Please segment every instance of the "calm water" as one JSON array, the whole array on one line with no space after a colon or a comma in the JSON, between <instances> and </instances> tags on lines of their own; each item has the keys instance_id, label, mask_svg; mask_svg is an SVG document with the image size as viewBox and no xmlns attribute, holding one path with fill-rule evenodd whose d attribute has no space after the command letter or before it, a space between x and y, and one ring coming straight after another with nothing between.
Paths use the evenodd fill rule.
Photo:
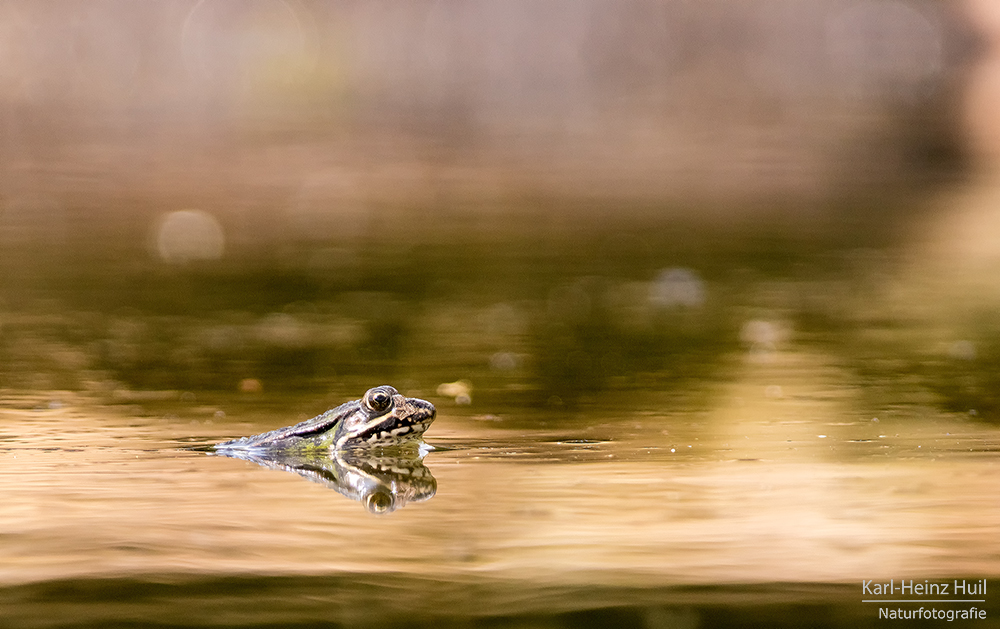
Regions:
<instances>
[{"instance_id":1,"label":"calm water","mask_svg":"<svg viewBox=\"0 0 1000 629\"><path fill-rule=\"evenodd\" d=\"M164 270L146 263L109 275L98 259L66 274L42 268L7 283L0 327L4 385L0 399L0 575L3 627L415 625L707 627L711 626L879 626L878 604L863 603L862 581L988 581L1000 572L999 429L994 415L998 358L991 295L966 292L945 274L936 279L906 247L728 237L669 247L672 231L637 230L616 235L525 237L417 249L388 261L360 250L324 263L339 273L317 274L315 266ZM210 455L208 444L295 423L384 383L436 404L439 416L425 437L434 448L417 461L332 461L300 471ZM980 606L992 614L974 626L997 626L995 597L989 588Z\"/></svg>"},{"instance_id":2,"label":"calm water","mask_svg":"<svg viewBox=\"0 0 1000 629\"><path fill-rule=\"evenodd\" d=\"M172 624L293 624L321 619L368 624L408 619L526 623L537 616L558 627L569 613L581 621L607 614L647 626L739 625L762 614L777 614L773 622L796 623L805 609L834 609L844 623L872 622L876 613L860 604L862 579L965 577L996 574L1000 509L995 499L1000 432L965 420L898 410L874 421L852 403L849 386L803 356L788 357L789 364L768 366L772 376L785 375L781 398L753 378L724 386L717 409L593 409L573 429L560 413L506 411L485 416L444 402L428 440L441 448L423 457L438 486L434 497L374 516L360 503L298 475L188 449L193 445L289 423L280 412L255 413L250 419L204 419L229 405L158 404L157 413L108 406L75 395L7 396L3 410L3 572L13 627L72 620L82 625L155 619ZM540 426L528 431L507 426L526 421ZM809 379L827 377L821 388Z\"/></svg>"}]
</instances>

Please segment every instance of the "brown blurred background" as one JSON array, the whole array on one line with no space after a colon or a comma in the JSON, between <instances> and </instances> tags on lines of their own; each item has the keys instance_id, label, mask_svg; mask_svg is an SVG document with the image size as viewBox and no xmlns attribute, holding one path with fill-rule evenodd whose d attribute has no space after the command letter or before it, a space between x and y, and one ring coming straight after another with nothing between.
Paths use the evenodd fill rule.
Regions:
<instances>
[{"instance_id":1,"label":"brown blurred background","mask_svg":"<svg viewBox=\"0 0 1000 629\"><path fill-rule=\"evenodd\" d=\"M993 241L996 156L1000 155L998 55L1000 12L994 3L917 0L655 0L428 1L201 0L5 1L0 2L0 353L4 386L140 388L237 388L238 383L281 380L327 387L352 372L366 382L385 369L410 369L415 378L436 382L472 377L566 398L568 389L591 391L636 373L705 374L697 368L739 347L746 320L790 320L793 330L865 331L929 301L958 303L947 294L964 270L938 274L938 284L896 304L886 278L902 284L937 273L942 259L986 260L986 278L1000 258L1000 243ZM850 338L846 352L866 365L869 342ZM989 374L994 354L980 352L973 370ZM976 291L990 309L1000 290ZM929 319L951 325L954 313L933 312ZM898 273L907 259L933 261ZM973 325L985 340L994 328Z\"/></svg>"},{"instance_id":2,"label":"brown blurred background","mask_svg":"<svg viewBox=\"0 0 1000 629\"><path fill-rule=\"evenodd\" d=\"M976 13L964 4L926 0L816 1L559 0L494 2L475 0L362 1L262 0L38 2L5 0L0 6L0 185L3 239L60 237L80 224L98 220L138 228L159 212L196 206L222 219L229 243L271 241L278 235L315 239L353 235L368 207L421 208L430 214L444 206L485 212L532 198L680 201L696 214L710 204L731 215L762 207L791 206L920 185L953 171L967 152L963 97L970 64L983 58L988 1Z\"/></svg>"}]
</instances>

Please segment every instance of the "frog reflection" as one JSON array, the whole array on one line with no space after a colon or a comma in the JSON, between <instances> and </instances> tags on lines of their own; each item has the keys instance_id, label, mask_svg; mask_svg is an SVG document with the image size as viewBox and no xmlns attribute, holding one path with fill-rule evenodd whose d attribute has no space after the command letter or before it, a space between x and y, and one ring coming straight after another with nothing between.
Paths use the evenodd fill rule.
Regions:
<instances>
[{"instance_id":1,"label":"frog reflection","mask_svg":"<svg viewBox=\"0 0 1000 629\"><path fill-rule=\"evenodd\" d=\"M427 449L412 447L392 450L336 450L328 454L263 453L245 450L218 450L215 454L251 461L267 468L293 472L311 481L321 484L363 504L369 512L377 514L389 513L410 503L426 501L435 495L437 486L435 478L422 460Z\"/></svg>"}]
</instances>

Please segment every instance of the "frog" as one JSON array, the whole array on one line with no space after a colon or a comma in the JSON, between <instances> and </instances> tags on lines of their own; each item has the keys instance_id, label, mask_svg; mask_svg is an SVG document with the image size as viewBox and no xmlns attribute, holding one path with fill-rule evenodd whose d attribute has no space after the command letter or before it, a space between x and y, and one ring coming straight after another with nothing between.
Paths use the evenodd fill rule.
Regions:
<instances>
[{"instance_id":1,"label":"frog","mask_svg":"<svg viewBox=\"0 0 1000 629\"><path fill-rule=\"evenodd\" d=\"M417 443L437 415L434 405L422 399L405 397L392 386L381 385L369 389L360 399L345 403L310 419L291 426L215 444L213 449L220 454L246 452L258 455L325 454L356 449L391 448Z\"/></svg>"}]
</instances>

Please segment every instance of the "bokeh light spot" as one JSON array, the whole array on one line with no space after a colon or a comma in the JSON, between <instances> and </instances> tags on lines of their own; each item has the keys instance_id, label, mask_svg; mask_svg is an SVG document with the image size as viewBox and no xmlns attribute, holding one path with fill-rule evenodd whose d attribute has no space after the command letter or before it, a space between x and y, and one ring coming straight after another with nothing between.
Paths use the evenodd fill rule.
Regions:
<instances>
[{"instance_id":1,"label":"bokeh light spot","mask_svg":"<svg viewBox=\"0 0 1000 629\"><path fill-rule=\"evenodd\" d=\"M674 307L699 307L703 305L705 300L705 290L703 281L694 271L684 268L664 269L650 287L649 300L654 305L667 308Z\"/></svg>"},{"instance_id":2,"label":"bokeh light spot","mask_svg":"<svg viewBox=\"0 0 1000 629\"><path fill-rule=\"evenodd\" d=\"M259 379L253 378L246 378L241 380L238 387L240 392L247 393L260 393L263 389L262 383Z\"/></svg>"},{"instance_id":3,"label":"bokeh light spot","mask_svg":"<svg viewBox=\"0 0 1000 629\"><path fill-rule=\"evenodd\" d=\"M465 379L452 382L439 384L436 390L438 395L453 398L457 405L467 405L471 404L472 383Z\"/></svg>"},{"instance_id":4,"label":"bokeh light spot","mask_svg":"<svg viewBox=\"0 0 1000 629\"><path fill-rule=\"evenodd\" d=\"M161 259L170 263L183 263L200 260L216 260L222 257L224 250L224 234L220 224L211 214L200 210L180 210L166 214L159 222L156 229L156 250Z\"/></svg>"},{"instance_id":5,"label":"bokeh light spot","mask_svg":"<svg viewBox=\"0 0 1000 629\"><path fill-rule=\"evenodd\" d=\"M975 359L977 354L975 345L971 342L967 340L958 340L949 345L948 352L951 357L956 359L970 361Z\"/></svg>"},{"instance_id":6,"label":"bokeh light spot","mask_svg":"<svg viewBox=\"0 0 1000 629\"><path fill-rule=\"evenodd\" d=\"M750 320L745 323L741 330L740 337L743 342L751 346L752 349L773 351L779 344L785 340L787 333L780 325L770 321L760 320Z\"/></svg>"}]
</instances>

